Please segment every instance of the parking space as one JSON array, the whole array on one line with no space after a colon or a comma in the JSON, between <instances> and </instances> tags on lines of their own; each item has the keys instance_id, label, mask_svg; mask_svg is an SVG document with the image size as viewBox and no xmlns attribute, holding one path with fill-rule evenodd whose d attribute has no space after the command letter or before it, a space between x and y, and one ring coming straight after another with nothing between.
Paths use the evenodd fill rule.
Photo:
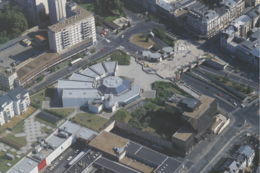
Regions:
<instances>
[{"instance_id":1,"label":"parking space","mask_svg":"<svg viewBox=\"0 0 260 173\"><path fill-rule=\"evenodd\" d=\"M20 63L38 54L39 54L40 51L36 48L30 45L31 46L26 47L20 44L21 43L17 43L11 47L0 52L0 62L1 60L0 66L6 67L10 67L11 63L16 62L16 63Z\"/></svg>"}]
</instances>

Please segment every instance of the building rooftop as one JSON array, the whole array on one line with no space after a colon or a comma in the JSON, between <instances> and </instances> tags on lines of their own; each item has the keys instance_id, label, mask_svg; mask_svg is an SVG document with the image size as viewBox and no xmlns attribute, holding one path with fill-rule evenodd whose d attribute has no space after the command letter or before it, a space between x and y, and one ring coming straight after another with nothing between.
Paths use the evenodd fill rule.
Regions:
<instances>
[{"instance_id":1,"label":"building rooftop","mask_svg":"<svg viewBox=\"0 0 260 173\"><path fill-rule=\"evenodd\" d=\"M103 62L104 67L105 67L107 72L110 73L115 73L117 64L117 61L105 61L107 62Z\"/></svg>"},{"instance_id":2,"label":"building rooftop","mask_svg":"<svg viewBox=\"0 0 260 173\"><path fill-rule=\"evenodd\" d=\"M35 37L42 41L45 41L46 40L43 36L39 35L35 35Z\"/></svg>"},{"instance_id":3,"label":"building rooftop","mask_svg":"<svg viewBox=\"0 0 260 173\"><path fill-rule=\"evenodd\" d=\"M95 88L91 89L87 89L81 88L83 89L63 89L62 96L64 98L92 98L101 99L103 95L96 89Z\"/></svg>"},{"instance_id":4,"label":"building rooftop","mask_svg":"<svg viewBox=\"0 0 260 173\"><path fill-rule=\"evenodd\" d=\"M105 69L104 68L102 63L97 63L99 64L92 65L90 68L101 76L107 73Z\"/></svg>"},{"instance_id":5,"label":"building rooftop","mask_svg":"<svg viewBox=\"0 0 260 173\"><path fill-rule=\"evenodd\" d=\"M72 80L78 81L93 82L94 84L95 79L92 77L87 76L83 74L77 73L74 72L69 79Z\"/></svg>"},{"instance_id":6,"label":"building rooftop","mask_svg":"<svg viewBox=\"0 0 260 173\"><path fill-rule=\"evenodd\" d=\"M59 79L58 82L57 88L68 89L80 88L83 89L89 89L93 88L93 84L92 82L78 81L71 80L65 79Z\"/></svg>"},{"instance_id":7,"label":"building rooftop","mask_svg":"<svg viewBox=\"0 0 260 173\"><path fill-rule=\"evenodd\" d=\"M125 147L129 142L128 140L111 133L104 131L101 133L94 139L88 144L93 147L94 147L103 151L110 154L115 155L115 151L114 149L115 147L120 148Z\"/></svg>"},{"instance_id":8,"label":"building rooftop","mask_svg":"<svg viewBox=\"0 0 260 173\"><path fill-rule=\"evenodd\" d=\"M201 1L196 1L196 2L188 6L189 9L200 9L204 7L205 5L200 2Z\"/></svg>"},{"instance_id":9,"label":"building rooftop","mask_svg":"<svg viewBox=\"0 0 260 173\"><path fill-rule=\"evenodd\" d=\"M8 103L12 102L12 100L7 93L6 95L5 95L1 97L0 98L0 103L1 107L0 105L0 111L4 110L3 109L3 107L5 103L10 104Z\"/></svg>"},{"instance_id":10,"label":"building rooftop","mask_svg":"<svg viewBox=\"0 0 260 173\"><path fill-rule=\"evenodd\" d=\"M119 95L123 93L124 93L129 90L130 86L130 82L121 78L117 76L110 76L105 78L104 78L101 85L98 88L98 90L105 94L108 94Z\"/></svg>"},{"instance_id":11,"label":"building rooftop","mask_svg":"<svg viewBox=\"0 0 260 173\"><path fill-rule=\"evenodd\" d=\"M140 173L140 171L135 170L131 168L121 164L117 162L112 161L102 157L100 158L93 163L97 165L98 165L112 171L116 173Z\"/></svg>"},{"instance_id":12,"label":"building rooftop","mask_svg":"<svg viewBox=\"0 0 260 173\"><path fill-rule=\"evenodd\" d=\"M13 100L19 100L21 96L23 96L27 93L29 92L22 86L20 86L8 92L9 97Z\"/></svg>"},{"instance_id":13,"label":"building rooftop","mask_svg":"<svg viewBox=\"0 0 260 173\"><path fill-rule=\"evenodd\" d=\"M1 50L8 47L9 46L17 43L18 42L22 41L23 40L27 38L23 36L20 36L15 38L11 40L10 40L7 42L3 44L0 44L0 50Z\"/></svg>"},{"instance_id":14,"label":"building rooftop","mask_svg":"<svg viewBox=\"0 0 260 173\"><path fill-rule=\"evenodd\" d=\"M44 64L50 60L55 58L59 56L59 54L58 53L48 52L49 53L45 53L35 58L24 66L18 69L17 72L18 79L21 79L34 70L40 67Z\"/></svg>"},{"instance_id":15,"label":"building rooftop","mask_svg":"<svg viewBox=\"0 0 260 173\"><path fill-rule=\"evenodd\" d=\"M21 160L7 172L10 173L18 173L22 172L19 170L21 170L25 173L31 172L34 168L38 166L39 162L38 162L27 157L25 157Z\"/></svg>"},{"instance_id":16,"label":"building rooftop","mask_svg":"<svg viewBox=\"0 0 260 173\"><path fill-rule=\"evenodd\" d=\"M220 4L223 5L224 5L230 8L234 7L236 5L236 1L234 0L223 0L225 1L221 1Z\"/></svg>"},{"instance_id":17,"label":"building rooftop","mask_svg":"<svg viewBox=\"0 0 260 173\"><path fill-rule=\"evenodd\" d=\"M82 72L81 73L88 76L96 78L101 76L100 75L92 70L93 69L88 68L86 69Z\"/></svg>"},{"instance_id":18,"label":"building rooftop","mask_svg":"<svg viewBox=\"0 0 260 173\"><path fill-rule=\"evenodd\" d=\"M197 119L202 115L203 115L205 111L209 109L211 104L215 99L211 97L205 95L201 95L203 96L200 96L198 100L201 102L201 105L196 109L192 112L184 112L183 115L188 116L188 117Z\"/></svg>"},{"instance_id":19,"label":"building rooftop","mask_svg":"<svg viewBox=\"0 0 260 173\"><path fill-rule=\"evenodd\" d=\"M182 163L172 158L169 158L168 156L167 160L166 160L158 167L157 168L154 172L154 173L158 173L162 172L167 173L175 173L175 171L179 169L182 165Z\"/></svg>"},{"instance_id":20,"label":"building rooftop","mask_svg":"<svg viewBox=\"0 0 260 173\"><path fill-rule=\"evenodd\" d=\"M216 14L216 11L212 10L209 10L207 6L204 7L200 9L192 9L188 14L199 21L203 23L207 23L213 19L219 16L217 12Z\"/></svg>"},{"instance_id":21,"label":"building rooftop","mask_svg":"<svg viewBox=\"0 0 260 173\"><path fill-rule=\"evenodd\" d=\"M183 104L187 105L188 108L193 109L201 102L199 100L192 98L188 97L183 100L182 101Z\"/></svg>"},{"instance_id":22,"label":"building rooftop","mask_svg":"<svg viewBox=\"0 0 260 173\"><path fill-rule=\"evenodd\" d=\"M173 47L164 47L161 49L167 53L170 53L174 51Z\"/></svg>"},{"instance_id":23,"label":"building rooftop","mask_svg":"<svg viewBox=\"0 0 260 173\"><path fill-rule=\"evenodd\" d=\"M145 57L155 58L156 59L161 58L161 54L157 52L154 53L150 51L146 51L146 50L142 52L142 55Z\"/></svg>"},{"instance_id":24,"label":"building rooftop","mask_svg":"<svg viewBox=\"0 0 260 173\"><path fill-rule=\"evenodd\" d=\"M14 71L9 68L1 67L0 65L0 75L7 77L11 76L14 72Z\"/></svg>"},{"instance_id":25,"label":"building rooftop","mask_svg":"<svg viewBox=\"0 0 260 173\"><path fill-rule=\"evenodd\" d=\"M239 28L244 25L251 21L251 18L247 15L243 15L241 16L232 22L231 25L236 26L234 27Z\"/></svg>"},{"instance_id":26,"label":"building rooftop","mask_svg":"<svg viewBox=\"0 0 260 173\"><path fill-rule=\"evenodd\" d=\"M86 10L82 7L80 5L76 4L76 9L72 10L77 14L63 21L48 27L48 29L49 29L54 32L58 32L67 27L74 24L75 23L91 16L92 16L94 15L90 12Z\"/></svg>"},{"instance_id":27,"label":"building rooftop","mask_svg":"<svg viewBox=\"0 0 260 173\"><path fill-rule=\"evenodd\" d=\"M135 154L142 146L138 144L131 141L129 143L125 148L125 149L128 153Z\"/></svg>"},{"instance_id":28,"label":"building rooftop","mask_svg":"<svg viewBox=\"0 0 260 173\"><path fill-rule=\"evenodd\" d=\"M167 156L164 155L160 153L145 147L142 147L142 148L138 150L135 154L135 156L139 157L143 159L153 163L157 165L159 165L167 159Z\"/></svg>"},{"instance_id":29,"label":"building rooftop","mask_svg":"<svg viewBox=\"0 0 260 173\"><path fill-rule=\"evenodd\" d=\"M194 131L183 126L172 136L183 141L185 141L191 137L195 132Z\"/></svg>"},{"instance_id":30,"label":"building rooftop","mask_svg":"<svg viewBox=\"0 0 260 173\"><path fill-rule=\"evenodd\" d=\"M140 171L142 171L142 173L150 173L155 169L149 166L142 163L136 161L132 161L134 160L127 157L125 157L121 159L120 162L127 165Z\"/></svg>"}]
</instances>

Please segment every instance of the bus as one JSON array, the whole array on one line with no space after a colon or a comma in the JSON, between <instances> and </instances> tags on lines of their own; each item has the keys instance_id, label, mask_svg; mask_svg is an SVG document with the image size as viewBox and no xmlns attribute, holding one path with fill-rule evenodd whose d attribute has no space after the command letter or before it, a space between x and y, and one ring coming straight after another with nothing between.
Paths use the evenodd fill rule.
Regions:
<instances>
[{"instance_id":1,"label":"bus","mask_svg":"<svg viewBox=\"0 0 260 173\"><path fill-rule=\"evenodd\" d=\"M80 62L81 60L82 62L82 58L79 58L71 62L70 63L71 66Z\"/></svg>"}]
</instances>

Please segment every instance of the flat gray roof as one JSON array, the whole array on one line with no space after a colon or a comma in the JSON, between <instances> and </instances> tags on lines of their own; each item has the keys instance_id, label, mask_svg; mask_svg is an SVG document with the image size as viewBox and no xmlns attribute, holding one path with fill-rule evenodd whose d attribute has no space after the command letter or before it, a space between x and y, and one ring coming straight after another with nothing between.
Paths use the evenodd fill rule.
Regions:
<instances>
[{"instance_id":1,"label":"flat gray roof","mask_svg":"<svg viewBox=\"0 0 260 173\"><path fill-rule=\"evenodd\" d=\"M173 52L174 51L173 47L163 47L162 50L168 53Z\"/></svg>"},{"instance_id":2,"label":"flat gray roof","mask_svg":"<svg viewBox=\"0 0 260 173\"><path fill-rule=\"evenodd\" d=\"M104 68L102 64L103 63L97 63L99 64L92 65L90 68L94 71L98 73L100 75L106 74L107 73Z\"/></svg>"},{"instance_id":3,"label":"flat gray roof","mask_svg":"<svg viewBox=\"0 0 260 173\"><path fill-rule=\"evenodd\" d=\"M93 88L94 89L63 89L62 96L64 98L101 98L103 95L98 90Z\"/></svg>"},{"instance_id":4,"label":"flat gray roof","mask_svg":"<svg viewBox=\"0 0 260 173\"><path fill-rule=\"evenodd\" d=\"M94 82L95 79L92 77L87 76L79 73L73 73L71 77L70 76L70 80L84 81L89 82Z\"/></svg>"},{"instance_id":5,"label":"flat gray roof","mask_svg":"<svg viewBox=\"0 0 260 173\"><path fill-rule=\"evenodd\" d=\"M11 99L16 100L18 100L17 96L20 95L20 97L26 94L27 93L29 92L22 86L20 86L8 92L8 96L9 95Z\"/></svg>"},{"instance_id":6,"label":"flat gray roof","mask_svg":"<svg viewBox=\"0 0 260 173\"><path fill-rule=\"evenodd\" d=\"M76 81L64 79L60 79L58 80L58 84L57 88L71 89L76 88L93 88L93 84L92 82Z\"/></svg>"},{"instance_id":7,"label":"flat gray roof","mask_svg":"<svg viewBox=\"0 0 260 173\"><path fill-rule=\"evenodd\" d=\"M23 170L24 173L26 173L31 172L34 168L38 166L39 162L37 162L27 157L24 157L23 159L18 162L18 164L17 164L11 168L8 172L9 173L20 173L19 170Z\"/></svg>"},{"instance_id":8,"label":"flat gray roof","mask_svg":"<svg viewBox=\"0 0 260 173\"><path fill-rule=\"evenodd\" d=\"M95 78L100 76L98 75L100 74L98 74L89 68L86 69L81 73Z\"/></svg>"},{"instance_id":9,"label":"flat gray roof","mask_svg":"<svg viewBox=\"0 0 260 173\"><path fill-rule=\"evenodd\" d=\"M3 110L2 105L6 104L4 103L10 104L8 103L12 102L12 100L7 93L6 95L5 95L1 97L0 98L0 103L1 107L0 105L0 111Z\"/></svg>"},{"instance_id":10,"label":"flat gray roof","mask_svg":"<svg viewBox=\"0 0 260 173\"><path fill-rule=\"evenodd\" d=\"M14 44L23 40L24 39L26 39L26 37L22 36L20 36L15 38L11 40L10 40L7 42L3 44L0 44L0 50L2 50L2 49ZM8 49L7 51L9 51Z\"/></svg>"},{"instance_id":11,"label":"flat gray roof","mask_svg":"<svg viewBox=\"0 0 260 173\"><path fill-rule=\"evenodd\" d=\"M136 85L132 85L130 90L122 94L123 95L115 96L113 98L113 103L112 101L111 105L116 103L119 102L125 102L138 95L139 95L140 91L140 86ZM109 95L110 94L105 95L108 97Z\"/></svg>"},{"instance_id":12,"label":"flat gray roof","mask_svg":"<svg viewBox=\"0 0 260 173\"><path fill-rule=\"evenodd\" d=\"M143 51L142 54L144 57L157 58L155 59L161 58L161 54L157 52L155 53L154 53L150 51Z\"/></svg>"},{"instance_id":13,"label":"flat gray roof","mask_svg":"<svg viewBox=\"0 0 260 173\"><path fill-rule=\"evenodd\" d=\"M103 62L104 65L108 73L114 73L116 70L117 61L106 61L108 62Z\"/></svg>"},{"instance_id":14,"label":"flat gray roof","mask_svg":"<svg viewBox=\"0 0 260 173\"><path fill-rule=\"evenodd\" d=\"M101 93L96 89L63 89L63 92L62 97L65 98L100 98L102 97L102 93Z\"/></svg>"},{"instance_id":15,"label":"flat gray roof","mask_svg":"<svg viewBox=\"0 0 260 173\"><path fill-rule=\"evenodd\" d=\"M154 172L155 173L163 172L166 173L176 173L174 172L178 173L175 171L179 171L179 169L182 165L182 163L181 162L176 160L172 158L169 158L168 156L167 160L166 160L158 167L157 168ZM163 171L160 170L163 169Z\"/></svg>"}]
</instances>

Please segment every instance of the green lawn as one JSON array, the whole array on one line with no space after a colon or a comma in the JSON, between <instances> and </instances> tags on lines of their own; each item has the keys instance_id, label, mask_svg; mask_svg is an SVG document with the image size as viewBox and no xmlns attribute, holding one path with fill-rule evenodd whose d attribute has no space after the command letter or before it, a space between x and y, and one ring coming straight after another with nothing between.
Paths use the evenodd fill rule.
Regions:
<instances>
[{"instance_id":1,"label":"green lawn","mask_svg":"<svg viewBox=\"0 0 260 173\"><path fill-rule=\"evenodd\" d=\"M69 60L65 60L67 61L62 62L58 65L57 66L56 68L59 69L61 69L69 65L70 61Z\"/></svg>"},{"instance_id":2,"label":"green lawn","mask_svg":"<svg viewBox=\"0 0 260 173\"><path fill-rule=\"evenodd\" d=\"M35 120L45 124L48 126L50 126L54 128L56 127L56 125L46 121L36 117L35 116Z\"/></svg>"},{"instance_id":3,"label":"green lawn","mask_svg":"<svg viewBox=\"0 0 260 173\"><path fill-rule=\"evenodd\" d=\"M124 52L119 50L116 50L114 51L110 54L106 56L105 57L100 59L95 62L98 63L102 63L102 62L107 60L108 58L112 58L109 60L114 61L118 61L118 65L130 65L130 56L128 55Z\"/></svg>"},{"instance_id":4,"label":"green lawn","mask_svg":"<svg viewBox=\"0 0 260 173\"><path fill-rule=\"evenodd\" d=\"M16 158L17 153L13 152L9 150L7 150L7 152L0 151L0 172L4 172L2 173L6 172L14 165L23 158L26 154L22 154L18 156L20 156L20 159ZM10 160L5 157L6 152L7 153L9 153L14 155L15 157L15 159L14 160ZM11 167L7 166L7 163L10 163L11 165Z\"/></svg>"},{"instance_id":5,"label":"green lawn","mask_svg":"<svg viewBox=\"0 0 260 173\"><path fill-rule=\"evenodd\" d=\"M132 43L138 45L136 46L142 47L146 49L147 49L155 44L154 43L150 38L148 42L144 41L146 40L146 36L145 36L146 34L139 33L141 34L137 34L132 37L132 39L130 39L130 43L131 41Z\"/></svg>"},{"instance_id":6,"label":"green lawn","mask_svg":"<svg viewBox=\"0 0 260 173\"><path fill-rule=\"evenodd\" d=\"M16 137L12 134L7 134L5 137L5 138L10 140L20 145L25 146L27 143L25 139L25 137Z\"/></svg>"},{"instance_id":7,"label":"green lawn","mask_svg":"<svg viewBox=\"0 0 260 173\"><path fill-rule=\"evenodd\" d=\"M41 130L43 133L48 133L46 132L52 133L53 131L52 130L47 128L48 127L42 127Z\"/></svg>"},{"instance_id":8,"label":"green lawn","mask_svg":"<svg viewBox=\"0 0 260 173\"><path fill-rule=\"evenodd\" d=\"M65 108L61 109L51 109L43 110L51 114L60 118L65 118L73 112L74 112L75 109L73 108Z\"/></svg>"},{"instance_id":9,"label":"green lawn","mask_svg":"<svg viewBox=\"0 0 260 173\"><path fill-rule=\"evenodd\" d=\"M20 121L12 130L13 133L22 133L24 128L24 121Z\"/></svg>"},{"instance_id":10,"label":"green lawn","mask_svg":"<svg viewBox=\"0 0 260 173\"><path fill-rule=\"evenodd\" d=\"M41 91L30 97L30 101L32 106L39 108L41 108L42 104L42 101L49 101L53 99L55 95L56 88L53 86L52 86L48 87L48 88Z\"/></svg>"},{"instance_id":11,"label":"green lawn","mask_svg":"<svg viewBox=\"0 0 260 173\"><path fill-rule=\"evenodd\" d=\"M100 130L105 124L106 122L107 124L108 120L97 115L92 114L88 113L81 113L77 115L71 120L73 121L88 128L98 132L100 132ZM86 116L87 114L87 118L86 118L82 121L81 119ZM91 118L91 122L89 121Z\"/></svg>"}]
</instances>

